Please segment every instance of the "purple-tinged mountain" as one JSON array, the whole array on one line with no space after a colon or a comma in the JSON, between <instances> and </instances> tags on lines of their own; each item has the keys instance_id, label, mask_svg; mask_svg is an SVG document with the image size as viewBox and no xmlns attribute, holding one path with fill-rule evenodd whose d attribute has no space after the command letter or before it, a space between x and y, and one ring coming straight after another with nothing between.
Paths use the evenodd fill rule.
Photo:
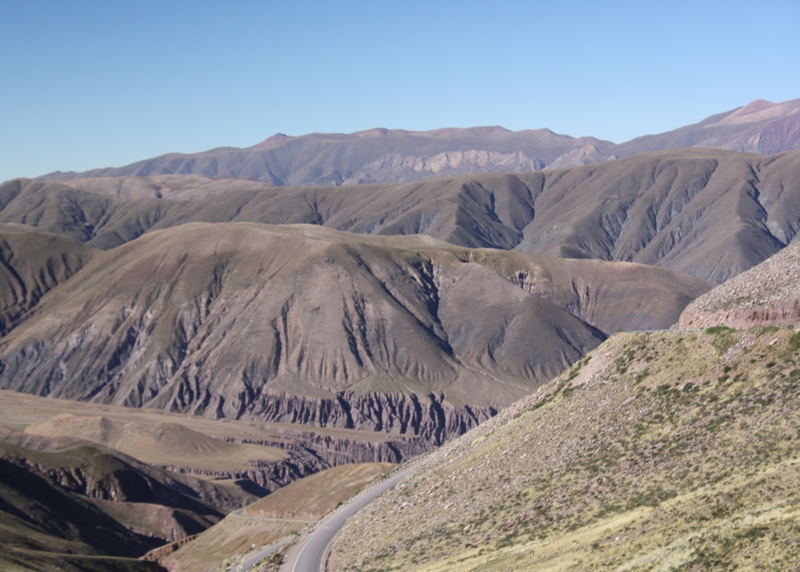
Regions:
<instances>
[{"instance_id":1,"label":"purple-tinged mountain","mask_svg":"<svg viewBox=\"0 0 800 572\"><path fill-rule=\"evenodd\" d=\"M501 127L446 128L429 131L411 131L379 128L350 134L328 134L316 133L295 137L278 134L250 148L223 147L193 154L172 153L117 168L98 169L82 173L53 173L42 178L47 180L93 177L149 176L171 174L193 174L214 177L251 179L278 186L319 186L406 182L430 178L482 172L514 172L548 170L579 166L646 152L683 147L704 147L769 154L800 148L800 99L777 104L759 100L745 106L666 133L641 137L619 145L591 137L574 138L544 129L513 132Z\"/></svg>"}]
</instances>

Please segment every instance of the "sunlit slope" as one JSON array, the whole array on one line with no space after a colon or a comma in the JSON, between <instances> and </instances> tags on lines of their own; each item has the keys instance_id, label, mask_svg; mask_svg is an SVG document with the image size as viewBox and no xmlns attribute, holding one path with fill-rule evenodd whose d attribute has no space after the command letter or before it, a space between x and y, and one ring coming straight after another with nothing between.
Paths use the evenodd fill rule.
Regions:
<instances>
[{"instance_id":1,"label":"sunlit slope","mask_svg":"<svg viewBox=\"0 0 800 572\"><path fill-rule=\"evenodd\" d=\"M233 443L214 438L176 423L162 422L124 422L106 417L87 417L68 414L61 414L51 419L24 429L28 434L52 437L73 437L103 444L145 462L157 465L226 471L247 468L250 461L275 461L284 459L287 455L278 448L249 444Z\"/></svg>"},{"instance_id":2,"label":"sunlit slope","mask_svg":"<svg viewBox=\"0 0 800 572\"><path fill-rule=\"evenodd\" d=\"M1 350L3 388L57 397L156 407L211 416L286 421L426 435L438 439L479 421L560 372L603 338L603 334L558 306L515 285L487 267L465 261L446 249L420 253L416 239L363 239L317 227L272 227L250 224L195 224L150 234L105 255L50 297L41 311L7 338Z\"/></svg>"},{"instance_id":3,"label":"sunlit slope","mask_svg":"<svg viewBox=\"0 0 800 572\"><path fill-rule=\"evenodd\" d=\"M422 461L416 473L352 520L335 543L337 570L595 570L727 569L734 566L792 569L800 564L800 510L800 445L798 441L800 394L800 333L772 328L752 331L715 330L705 333L617 334L560 378Z\"/></svg>"},{"instance_id":4,"label":"sunlit slope","mask_svg":"<svg viewBox=\"0 0 800 572\"><path fill-rule=\"evenodd\" d=\"M302 530L383 476L396 466L386 463L372 463L340 466L299 480L248 506L243 512L244 518L231 515L170 555L160 560L161 564L176 572L204 572L214 570L225 560L247 551L254 544L258 547L275 541L295 531Z\"/></svg>"},{"instance_id":5,"label":"sunlit slope","mask_svg":"<svg viewBox=\"0 0 800 572\"><path fill-rule=\"evenodd\" d=\"M166 409L218 417L281 421L422 435L435 441L460 433L554 377L604 339L604 330L668 327L690 300L708 290L710 283L683 275L638 265L557 259L504 251L464 249L423 236L383 237L356 235L308 225L278 226L239 224L193 224L151 233L102 255L40 304L40 310L0 343L1 382L4 388L40 395Z\"/></svg>"},{"instance_id":6,"label":"sunlit slope","mask_svg":"<svg viewBox=\"0 0 800 572\"><path fill-rule=\"evenodd\" d=\"M63 234L102 249L110 249L150 231L192 222L257 222L273 224L313 224L361 234L425 234L460 246L508 249L565 257L637 262L672 269L719 283L766 259L794 239L800 214L800 150L767 156L696 148L648 153L587 166L538 172L478 173L404 183L339 187L260 187L252 181L213 180L195 175L174 176L168 180L158 177L48 182L19 179L0 185L0 221L34 225L41 230Z\"/></svg>"}]
</instances>

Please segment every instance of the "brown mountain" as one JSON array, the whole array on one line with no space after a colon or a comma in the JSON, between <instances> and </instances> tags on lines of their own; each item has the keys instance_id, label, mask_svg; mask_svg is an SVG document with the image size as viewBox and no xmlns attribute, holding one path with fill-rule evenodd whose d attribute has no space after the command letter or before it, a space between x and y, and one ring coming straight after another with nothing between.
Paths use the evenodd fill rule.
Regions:
<instances>
[{"instance_id":1,"label":"brown mountain","mask_svg":"<svg viewBox=\"0 0 800 572\"><path fill-rule=\"evenodd\" d=\"M35 306L43 295L51 289L66 280L87 263L96 251L70 238L53 234L39 232L32 227L13 224L0 224L0 337L18 322L25 313Z\"/></svg>"},{"instance_id":2,"label":"brown mountain","mask_svg":"<svg viewBox=\"0 0 800 572\"><path fill-rule=\"evenodd\" d=\"M43 178L146 176L170 174L198 174L213 177L252 179L279 186L304 185L324 186L399 182L460 174L493 171L505 172L539 170L556 161L562 166L580 165L613 157L609 150L614 147L612 143L589 137L577 139L545 129L515 132L499 127L476 127L465 129L442 129L424 132L400 130L376 129L350 134L325 134L315 133L298 137L291 137L280 134L250 148L221 148L195 154L172 153L119 168L99 169L83 173L54 173Z\"/></svg>"},{"instance_id":3,"label":"brown mountain","mask_svg":"<svg viewBox=\"0 0 800 572\"><path fill-rule=\"evenodd\" d=\"M668 327L689 301L709 288L710 283L644 266L553 259L511 252L465 249L422 236L388 237L353 235L314 226L270 226L254 224L190 224L146 235L92 259L78 274L43 299L35 313L0 341L1 387L47 396L174 410L218 417L284 421L422 435L436 442L466 430L562 371L605 337L584 318L608 330L635 327Z\"/></svg>"},{"instance_id":4,"label":"brown mountain","mask_svg":"<svg viewBox=\"0 0 800 572\"><path fill-rule=\"evenodd\" d=\"M194 478L174 474L145 464L111 449L94 446L85 442L66 447L57 439L29 436L6 430L0 431L0 569L68 570L152 570L160 568L108 557L138 557L154 547L203 531L220 520L232 508L253 500L252 496ZM212 504L212 499L222 502L223 506Z\"/></svg>"},{"instance_id":5,"label":"brown mountain","mask_svg":"<svg viewBox=\"0 0 800 572\"><path fill-rule=\"evenodd\" d=\"M770 154L800 148L800 99L777 104L759 100L748 105L663 134L644 136L619 145L589 137L574 138L544 129L514 132L500 127L451 128L422 132L378 128L351 134L312 134L296 137L278 134L250 148L221 148L193 154L172 153L118 168L97 169L83 173L52 173L43 179L61 179L79 177L116 177L176 174L194 174L215 177L252 179L275 185L342 185L401 182L479 172L514 172L573 167L651 151L693 146Z\"/></svg>"},{"instance_id":6,"label":"brown mountain","mask_svg":"<svg viewBox=\"0 0 800 572\"><path fill-rule=\"evenodd\" d=\"M620 156L679 147L697 147L722 149L763 154L767 155L800 148L800 98L777 104L763 100L757 100L743 107L709 117L699 123L680 128L663 134L640 137L618 146L617 151Z\"/></svg>"},{"instance_id":7,"label":"brown mountain","mask_svg":"<svg viewBox=\"0 0 800 572\"><path fill-rule=\"evenodd\" d=\"M63 234L99 248L109 249L150 231L197 221L214 222L310 223L355 233L389 235L423 233L461 246L509 249L566 257L640 262L672 269L720 283L769 257L793 239L800 224L800 150L769 156L699 149L684 149L639 155L596 165L535 173L463 175L395 185L363 185L352 187L253 187L259 183L243 182L239 189L234 181L203 179L193 175L184 182L178 176L137 179L77 179L68 183L16 180L0 186L0 221L33 225L42 230ZM135 187L151 189L146 192L121 192Z\"/></svg>"}]
</instances>

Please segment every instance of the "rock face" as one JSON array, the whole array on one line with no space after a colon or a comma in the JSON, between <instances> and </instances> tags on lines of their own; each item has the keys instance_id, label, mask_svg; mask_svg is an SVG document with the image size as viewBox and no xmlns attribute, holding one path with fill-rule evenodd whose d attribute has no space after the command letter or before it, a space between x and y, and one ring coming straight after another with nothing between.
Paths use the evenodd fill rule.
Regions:
<instances>
[{"instance_id":1,"label":"rock face","mask_svg":"<svg viewBox=\"0 0 800 572\"><path fill-rule=\"evenodd\" d=\"M19 180L0 185L0 221L37 225L38 230L59 233L102 249L113 248L151 231L193 222L256 222L274 224L313 224L360 234L389 235L424 234L469 248L493 248L572 258L635 262L663 267L720 283L762 261L790 242L800 227L800 151L765 156L699 149L688 149L641 155L567 170L509 174L479 174L392 185L366 185L332 188L271 188L245 180L239 190L231 180L180 181L178 176L141 179L82 179L63 183ZM151 185L159 191L137 193L133 189Z\"/></svg>"},{"instance_id":2,"label":"rock face","mask_svg":"<svg viewBox=\"0 0 800 572\"><path fill-rule=\"evenodd\" d=\"M100 169L83 173L54 173L42 178L113 177L190 174L212 177L254 179L268 184L285 186L298 185L332 186L371 183L392 183L477 172L515 172L565 168L594 163L645 152L692 146L769 154L800 148L800 99L776 104L759 99L746 106L710 117L701 122L666 133L641 137L619 145L589 137L574 138L544 129L513 132L501 127L481 127L417 132L379 128L351 134L313 134L295 137L278 134L250 148L221 148L194 154L172 153L118 168Z\"/></svg>"},{"instance_id":3,"label":"rock face","mask_svg":"<svg viewBox=\"0 0 800 572\"><path fill-rule=\"evenodd\" d=\"M603 340L604 334L553 303L528 292L484 265L469 261L468 252L448 246L421 248L418 239L350 236L317 227L271 227L247 224L192 225L152 233L99 257L40 304L39 311L5 338L0 351L2 388L41 395L141 407L155 407L213 417L293 422L417 435L436 443L470 428L555 375Z\"/></svg>"},{"instance_id":4,"label":"rock face","mask_svg":"<svg viewBox=\"0 0 800 572\"><path fill-rule=\"evenodd\" d=\"M800 322L800 243L794 242L764 262L737 276L698 298L685 309L680 318L679 328L705 328L722 325L735 328L743 328L768 325L781 326Z\"/></svg>"}]
</instances>

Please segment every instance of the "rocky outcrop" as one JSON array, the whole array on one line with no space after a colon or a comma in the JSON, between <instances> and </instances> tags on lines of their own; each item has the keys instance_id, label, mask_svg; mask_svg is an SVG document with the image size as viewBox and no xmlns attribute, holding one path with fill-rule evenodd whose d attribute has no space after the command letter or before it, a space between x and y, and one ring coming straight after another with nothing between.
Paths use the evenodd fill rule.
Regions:
<instances>
[{"instance_id":1,"label":"rocky outcrop","mask_svg":"<svg viewBox=\"0 0 800 572\"><path fill-rule=\"evenodd\" d=\"M401 463L436 447L437 443L426 437L405 437L384 441L378 440L374 441L340 438L312 433L300 439L277 441L227 438L227 442L250 443L281 448L287 451L288 458L278 461L250 461L251 468L232 471L220 471L173 466L162 467L173 472L225 480L234 480L242 488L259 496L265 495L304 477L332 467L348 464L382 462Z\"/></svg>"},{"instance_id":2,"label":"rocky outcrop","mask_svg":"<svg viewBox=\"0 0 800 572\"><path fill-rule=\"evenodd\" d=\"M261 399L242 419L296 423L324 427L340 427L415 436L437 445L448 439L464 433L497 413L497 409L490 407L466 406L458 407L446 401L443 396L399 393L379 393L361 394L343 392L330 399L313 399L288 395L263 395ZM387 458L362 458L354 462L366 462L391 461L390 457L401 455L399 448L395 451L376 449L373 454ZM334 451L345 453L348 444L344 442L335 446ZM359 456L370 453L363 451L355 454Z\"/></svg>"},{"instance_id":3,"label":"rocky outcrop","mask_svg":"<svg viewBox=\"0 0 800 572\"><path fill-rule=\"evenodd\" d=\"M722 325L735 328L742 328L773 325L783 326L800 322L800 242L795 241L771 258L721 285L693 301L682 313L678 324L678 328L705 328Z\"/></svg>"},{"instance_id":4,"label":"rocky outcrop","mask_svg":"<svg viewBox=\"0 0 800 572\"><path fill-rule=\"evenodd\" d=\"M332 467L343 464L360 463L377 463L381 462L402 463L433 449L435 445L425 438L414 438L404 437L388 441L361 441L353 439L337 438L329 436L315 435L301 440L298 445L312 452Z\"/></svg>"}]
</instances>

